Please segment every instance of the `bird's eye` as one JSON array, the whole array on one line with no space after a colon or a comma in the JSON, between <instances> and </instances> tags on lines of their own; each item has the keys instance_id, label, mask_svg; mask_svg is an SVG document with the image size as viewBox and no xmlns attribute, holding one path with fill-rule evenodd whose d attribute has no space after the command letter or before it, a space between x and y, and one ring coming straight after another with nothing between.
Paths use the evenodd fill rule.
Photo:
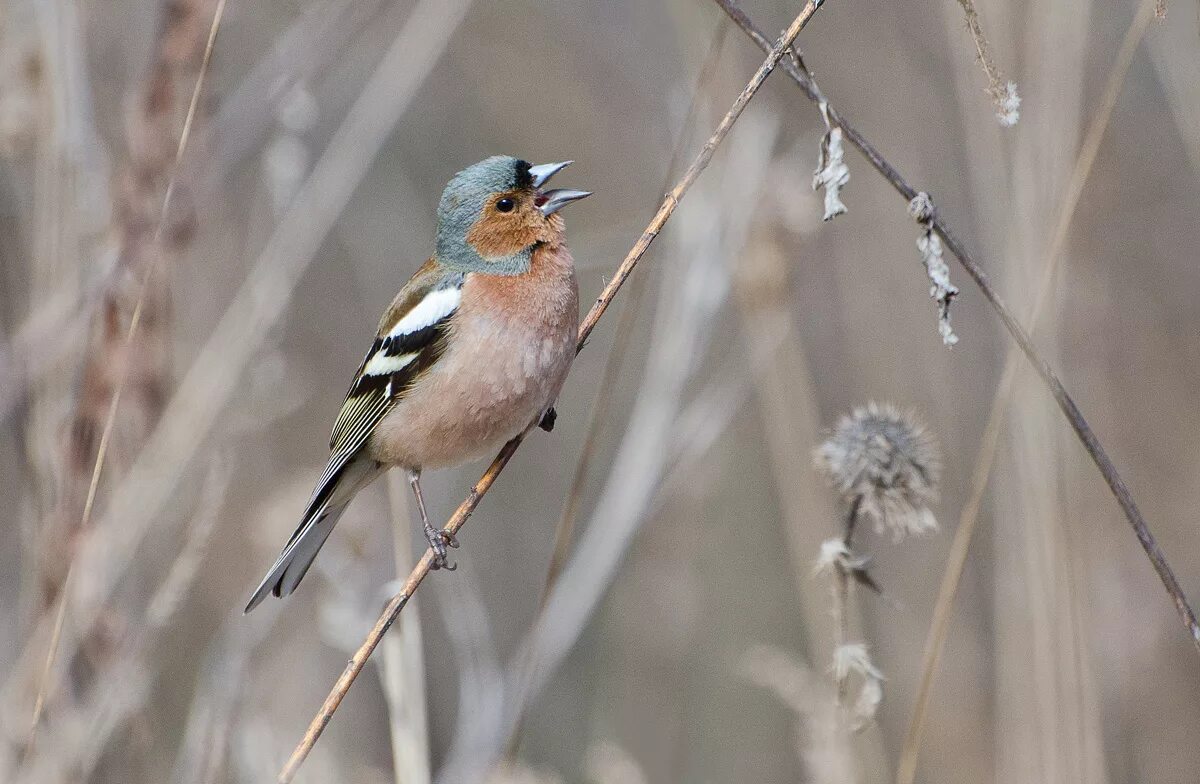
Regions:
<instances>
[{"instance_id":1,"label":"bird's eye","mask_svg":"<svg viewBox=\"0 0 1200 784\"><path fill-rule=\"evenodd\" d=\"M501 212L507 213L512 211L515 206L514 200L510 198L501 198L496 203L496 209Z\"/></svg>"}]
</instances>

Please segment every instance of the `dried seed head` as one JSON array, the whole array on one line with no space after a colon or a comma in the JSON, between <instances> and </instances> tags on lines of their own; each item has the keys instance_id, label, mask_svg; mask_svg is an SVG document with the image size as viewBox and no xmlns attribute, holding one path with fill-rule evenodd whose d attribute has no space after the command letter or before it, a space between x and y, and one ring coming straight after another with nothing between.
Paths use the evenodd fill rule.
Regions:
<instances>
[{"instance_id":1,"label":"dried seed head","mask_svg":"<svg viewBox=\"0 0 1200 784\"><path fill-rule=\"evenodd\" d=\"M1009 80L995 97L997 108L997 117L1002 127L1012 127L1018 123L1020 116L1019 110L1021 102L1016 83Z\"/></svg>"},{"instance_id":2,"label":"dried seed head","mask_svg":"<svg viewBox=\"0 0 1200 784\"><path fill-rule=\"evenodd\" d=\"M941 463L938 447L930 432L913 417L902 413L895 406L870 403L840 420L835 430L815 451L815 461L847 503L859 503L859 513L873 518L877 531L890 530L897 541L904 536L936 529L936 521L928 506L936 500Z\"/></svg>"},{"instance_id":3,"label":"dried seed head","mask_svg":"<svg viewBox=\"0 0 1200 784\"><path fill-rule=\"evenodd\" d=\"M847 643L837 647L834 651L831 669L835 678L839 681L847 680L853 673L866 678L879 680L883 679L882 673L876 668L872 662L866 645L862 643Z\"/></svg>"},{"instance_id":4,"label":"dried seed head","mask_svg":"<svg viewBox=\"0 0 1200 784\"><path fill-rule=\"evenodd\" d=\"M819 555L813 570L814 576L826 574L832 574L839 568L845 569L852 555L848 547L841 538L831 538L822 543Z\"/></svg>"},{"instance_id":5,"label":"dried seed head","mask_svg":"<svg viewBox=\"0 0 1200 784\"><path fill-rule=\"evenodd\" d=\"M882 673L872 662L866 645L861 643L842 644L835 649L831 669L837 682L844 686L853 674L861 679L861 686L858 695L850 709L851 727L856 732L862 730L875 719L884 696L883 686L884 678Z\"/></svg>"}]
</instances>

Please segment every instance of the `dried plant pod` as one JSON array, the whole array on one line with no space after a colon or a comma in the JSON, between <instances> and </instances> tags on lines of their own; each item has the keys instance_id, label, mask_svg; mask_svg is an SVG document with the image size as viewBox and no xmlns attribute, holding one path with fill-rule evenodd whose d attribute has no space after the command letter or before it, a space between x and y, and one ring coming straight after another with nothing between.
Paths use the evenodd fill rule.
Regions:
<instances>
[{"instance_id":1,"label":"dried plant pod","mask_svg":"<svg viewBox=\"0 0 1200 784\"><path fill-rule=\"evenodd\" d=\"M897 541L907 535L936 530L936 520L929 506L937 500L941 468L940 450L928 429L914 417L889 404L880 405L872 402L841 419L832 434L816 448L814 456L816 463L847 504L859 503L859 513L873 519L877 532L890 531Z\"/></svg>"},{"instance_id":2,"label":"dried plant pod","mask_svg":"<svg viewBox=\"0 0 1200 784\"><path fill-rule=\"evenodd\" d=\"M944 259L941 240L931 228L927 227L918 237L917 244L930 284L930 297L936 301L938 313L938 330L944 345L950 347L958 343L959 338L954 332L950 322L950 307L954 298L959 294L959 289L949 280L949 269Z\"/></svg>"},{"instance_id":3,"label":"dried plant pod","mask_svg":"<svg viewBox=\"0 0 1200 784\"><path fill-rule=\"evenodd\" d=\"M824 205L823 220L827 221L847 212L847 208L840 198L840 189L848 184L850 175L849 169L845 162L843 142L844 134L841 128L836 126L829 129L822 138L817 169L814 172L812 184L813 190L824 189Z\"/></svg>"}]
</instances>

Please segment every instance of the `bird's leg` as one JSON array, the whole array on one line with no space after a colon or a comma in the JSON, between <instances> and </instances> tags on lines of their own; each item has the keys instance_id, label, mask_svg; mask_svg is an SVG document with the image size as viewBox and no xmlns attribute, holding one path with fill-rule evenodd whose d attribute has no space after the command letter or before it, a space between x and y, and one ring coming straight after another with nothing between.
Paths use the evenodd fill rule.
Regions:
<instances>
[{"instance_id":1,"label":"bird's leg","mask_svg":"<svg viewBox=\"0 0 1200 784\"><path fill-rule=\"evenodd\" d=\"M457 566L448 562L446 556L446 546L459 547L458 542L454 536L444 531L436 529L429 522L419 483L420 471L410 471L408 475L410 485L414 493L422 522L424 534L434 554L434 559L431 568L435 570L444 568L448 571L454 571Z\"/></svg>"}]
</instances>

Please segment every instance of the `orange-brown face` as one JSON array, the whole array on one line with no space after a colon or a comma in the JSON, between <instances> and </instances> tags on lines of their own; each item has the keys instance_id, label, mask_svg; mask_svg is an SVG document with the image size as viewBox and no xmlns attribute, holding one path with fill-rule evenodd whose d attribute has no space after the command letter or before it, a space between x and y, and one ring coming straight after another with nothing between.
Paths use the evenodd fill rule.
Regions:
<instances>
[{"instance_id":1,"label":"orange-brown face","mask_svg":"<svg viewBox=\"0 0 1200 784\"><path fill-rule=\"evenodd\" d=\"M535 166L511 156L493 156L456 174L444 191L439 205L436 256L442 264L456 270L501 275L518 275L527 270L535 246L542 244L553 247L563 242L563 223L557 212L568 204L590 195L586 192L564 189L543 190L544 186L554 174L569 165L569 161Z\"/></svg>"},{"instance_id":2,"label":"orange-brown face","mask_svg":"<svg viewBox=\"0 0 1200 784\"><path fill-rule=\"evenodd\" d=\"M540 242L552 246L560 244L563 237L563 220L559 214L543 215L539 208L546 198L533 188L524 188L492 194L487 198L478 218L467 233L466 240L483 259L508 257Z\"/></svg>"}]
</instances>

